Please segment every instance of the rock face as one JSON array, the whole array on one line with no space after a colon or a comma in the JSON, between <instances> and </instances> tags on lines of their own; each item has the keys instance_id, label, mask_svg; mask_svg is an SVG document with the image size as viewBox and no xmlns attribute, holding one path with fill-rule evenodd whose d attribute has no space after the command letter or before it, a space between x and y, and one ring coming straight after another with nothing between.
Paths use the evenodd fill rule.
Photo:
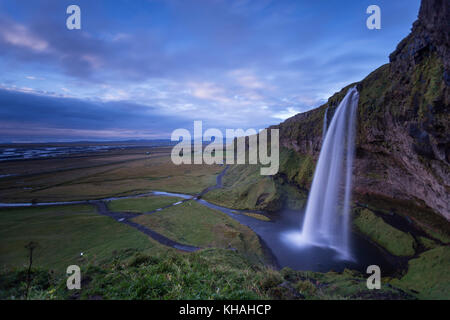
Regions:
<instances>
[{"instance_id":1,"label":"rock face","mask_svg":"<svg viewBox=\"0 0 450 320\"><path fill-rule=\"evenodd\" d=\"M450 65L450 53L449 49L450 37L450 2L447 0L424 0L421 4L418 20L413 25L411 34L401 41L396 50L390 55L390 59L394 72L404 72L420 63L425 52L431 50L436 51L443 61L446 73L445 79L448 85Z\"/></svg>"},{"instance_id":2,"label":"rock face","mask_svg":"<svg viewBox=\"0 0 450 320\"><path fill-rule=\"evenodd\" d=\"M450 13L450 0L423 0L421 6L418 19L413 25L411 33L399 43L396 49L390 56L390 63L380 67L359 83L349 85L331 97L325 105L311 111L294 116L277 126L280 130L280 142L283 147L294 150L300 155L308 155L317 160L320 151L323 121L325 109L329 107L328 118L330 122L337 105L351 86L357 85L360 95L358 110L358 120L356 154L354 169L354 187L357 195L378 196L396 201L410 201L420 206L430 208L450 221L450 107L450 55L449 51Z\"/></svg>"}]
</instances>

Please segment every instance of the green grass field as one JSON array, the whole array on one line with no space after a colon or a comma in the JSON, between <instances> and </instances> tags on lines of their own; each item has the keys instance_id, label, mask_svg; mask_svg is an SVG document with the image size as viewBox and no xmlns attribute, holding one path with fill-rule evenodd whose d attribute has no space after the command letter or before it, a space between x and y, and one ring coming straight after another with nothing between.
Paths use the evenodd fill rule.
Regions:
<instances>
[{"instance_id":1,"label":"green grass field","mask_svg":"<svg viewBox=\"0 0 450 320\"><path fill-rule=\"evenodd\" d=\"M247 227L242 225L223 213L206 207L194 201L187 201L182 204L168 208L162 211L147 215L143 215L133 218L133 221L148 227L162 234L171 239L181 243L203 247L234 248L238 251L251 258L263 261L263 255L260 243L258 237Z\"/></svg>"},{"instance_id":2,"label":"green grass field","mask_svg":"<svg viewBox=\"0 0 450 320\"><path fill-rule=\"evenodd\" d=\"M46 173L39 174L36 168L33 175L12 177L0 180L0 196L3 202L29 202L33 201L42 202L96 199L145 193L154 190L183 193L193 195L216 183L216 176L224 168L217 165L173 165L169 154L161 154L153 157L122 159L115 163L107 162L89 158L78 160L79 164L72 169L59 163L53 163L51 159L42 164L41 171ZM23 164L17 162L16 166L11 165L10 172L20 171Z\"/></svg>"},{"instance_id":3,"label":"green grass field","mask_svg":"<svg viewBox=\"0 0 450 320\"><path fill-rule=\"evenodd\" d=\"M28 253L24 246L31 241L37 242L38 246L33 253L33 266L38 267L43 267L51 269L58 273L64 273L67 267L72 264L78 264L87 259L100 262L106 258L110 258L113 252L121 249L132 248L147 252L155 252L167 249L140 232L128 226L118 223L112 219L95 213L94 207L86 205L72 205L66 206L4 209L0 209L0 263L1 269L18 268L28 264ZM82 251L84 253L83 257L79 256Z\"/></svg>"}]
</instances>

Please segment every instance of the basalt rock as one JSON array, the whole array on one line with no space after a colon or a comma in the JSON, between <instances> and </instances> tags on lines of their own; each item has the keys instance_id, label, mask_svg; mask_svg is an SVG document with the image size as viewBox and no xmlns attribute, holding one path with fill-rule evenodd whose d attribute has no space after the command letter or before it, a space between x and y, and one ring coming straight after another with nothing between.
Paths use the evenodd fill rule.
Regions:
<instances>
[{"instance_id":1,"label":"basalt rock","mask_svg":"<svg viewBox=\"0 0 450 320\"><path fill-rule=\"evenodd\" d=\"M450 53L449 49L450 37L450 2L447 0L424 0L421 4L418 19L413 25L412 31L406 38L401 41L394 52L390 55L390 59L392 71L398 73L405 72L419 64L424 56L434 51L441 57L444 64L444 73L448 75L450 71ZM445 75L444 80L449 78Z\"/></svg>"}]
</instances>

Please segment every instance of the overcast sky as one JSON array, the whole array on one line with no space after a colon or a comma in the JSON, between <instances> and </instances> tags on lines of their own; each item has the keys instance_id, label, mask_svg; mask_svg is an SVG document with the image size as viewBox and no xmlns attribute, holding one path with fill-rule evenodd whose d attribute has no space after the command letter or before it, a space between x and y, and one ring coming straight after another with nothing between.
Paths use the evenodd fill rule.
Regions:
<instances>
[{"instance_id":1,"label":"overcast sky","mask_svg":"<svg viewBox=\"0 0 450 320\"><path fill-rule=\"evenodd\" d=\"M204 128L263 128L320 105L332 94L351 82L359 81L376 68L388 62L388 56L409 32L418 12L420 0L353 1L335 0L294 1L268 0L136 0L130 1L0 0L0 142L34 141L100 140L169 138L175 128L192 129L194 120L204 120ZM75 3L81 7L81 30L67 30L66 25L66 7ZM367 30L366 25L366 7L375 3L381 7L381 30Z\"/></svg>"}]
</instances>

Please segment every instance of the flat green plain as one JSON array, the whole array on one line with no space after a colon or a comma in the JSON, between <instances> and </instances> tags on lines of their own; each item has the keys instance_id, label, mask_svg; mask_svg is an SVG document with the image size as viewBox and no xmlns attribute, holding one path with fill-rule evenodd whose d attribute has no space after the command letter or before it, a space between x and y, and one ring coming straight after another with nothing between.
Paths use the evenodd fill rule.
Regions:
<instances>
[{"instance_id":1,"label":"flat green plain","mask_svg":"<svg viewBox=\"0 0 450 320\"><path fill-rule=\"evenodd\" d=\"M85 260L100 262L104 259L111 257L114 251L129 248L135 248L145 252L157 252L167 249L142 233L126 225L118 223L111 218L97 214L93 206L83 205L0 209L0 265L2 269L21 267L28 265L28 251L24 248L31 240L39 245L33 252L33 266L49 268L58 273L64 273L68 265L81 263Z\"/></svg>"},{"instance_id":2,"label":"flat green plain","mask_svg":"<svg viewBox=\"0 0 450 320\"><path fill-rule=\"evenodd\" d=\"M255 233L247 227L242 225L225 214L219 211L208 208L196 202L191 200L155 213L140 216L133 218L133 221L145 226L162 234L171 239L184 244L199 246L203 248L212 247L234 249L247 256L259 260L263 260L263 252L258 238Z\"/></svg>"}]
</instances>

